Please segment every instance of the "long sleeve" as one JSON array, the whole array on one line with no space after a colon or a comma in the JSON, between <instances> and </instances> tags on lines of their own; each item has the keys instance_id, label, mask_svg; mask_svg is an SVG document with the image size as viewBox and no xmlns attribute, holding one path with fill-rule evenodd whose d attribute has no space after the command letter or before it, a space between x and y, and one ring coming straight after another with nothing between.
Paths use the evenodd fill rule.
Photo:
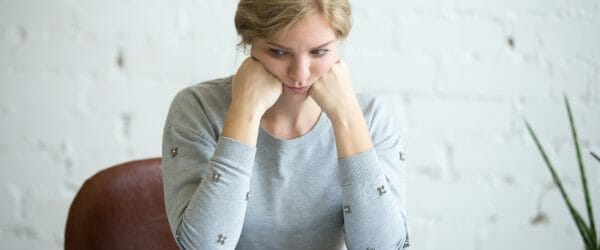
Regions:
<instances>
[{"instance_id":1,"label":"long sleeve","mask_svg":"<svg viewBox=\"0 0 600 250\"><path fill-rule=\"evenodd\" d=\"M367 118L374 145L373 149L338 160L342 186L343 206L345 237L346 244L349 249L402 249L408 246L408 229L405 204L405 164L401 138L394 121L379 101L374 101L368 105L366 113L373 115Z\"/></svg>"},{"instance_id":2,"label":"long sleeve","mask_svg":"<svg viewBox=\"0 0 600 250\"><path fill-rule=\"evenodd\" d=\"M163 138L163 174L166 208L169 222L178 244L183 249L234 249L239 239L243 226L252 170L256 149L237 142L229 138L217 136L220 132L213 129L212 122L202 104L194 94L183 90L173 101L166 123Z\"/></svg>"}]
</instances>

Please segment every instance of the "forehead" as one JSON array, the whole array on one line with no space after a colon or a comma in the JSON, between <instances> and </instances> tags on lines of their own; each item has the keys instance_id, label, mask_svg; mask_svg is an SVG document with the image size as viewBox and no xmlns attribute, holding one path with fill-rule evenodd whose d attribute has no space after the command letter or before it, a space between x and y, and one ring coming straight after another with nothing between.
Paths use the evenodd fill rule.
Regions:
<instances>
[{"instance_id":1,"label":"forehead","mask_svg":"<svg viewBox=\"0 0 600 250\"><path fill-rule=\"evenodd\" d=\"M335 31L324 16L320 13L316 13L303 19L293 25L279 38L265 40L267 41L291 49L301 49L312 48L319 46L337 39Z\"/></svg>"}]
</instances>

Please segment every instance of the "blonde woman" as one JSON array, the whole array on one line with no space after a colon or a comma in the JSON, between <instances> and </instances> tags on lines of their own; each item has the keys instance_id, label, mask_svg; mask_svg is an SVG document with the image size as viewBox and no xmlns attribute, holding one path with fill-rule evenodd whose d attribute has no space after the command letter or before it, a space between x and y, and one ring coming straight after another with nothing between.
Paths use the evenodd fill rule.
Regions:
<instances>
[{"instance_id":1,"label":"blonde woman","mask_svg":"<svg viewBox=\"0 0 600 250\"><path fill-rule=\"evenodd\" d=\"M250 49L251 56L242 63L234 76L204 82L184 89L173 100L165 126L163 144L163 159L166 206L170 224L178 245L183 249L345 249L400 249L408 246L404 191L404 162L400 135L389 112L381 101L368 95L355 95L348 70L338 55L338 44L348 35L351 25L351 7L347 0L240 0L234 21L241 40L240 46Z\"/></svg>"}]
</instances>

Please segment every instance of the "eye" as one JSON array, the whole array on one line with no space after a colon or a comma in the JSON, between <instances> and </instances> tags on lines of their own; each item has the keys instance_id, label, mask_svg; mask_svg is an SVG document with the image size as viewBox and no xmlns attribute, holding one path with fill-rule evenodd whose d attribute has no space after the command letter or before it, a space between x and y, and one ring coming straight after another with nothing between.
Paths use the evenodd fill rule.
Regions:
<instances>
[{"instance_id":1,"label":"eye","mask_svg":"<svg viewBox=\"0 0 600 250\"><path fill-rule=\"evenodd\" d=\"M289 53L285 51L280 49L270 48L269 51L272 56L277 57L282 57L288 54Z\"/></svg>"},{"instance_id":2,"label":"eye","mask_svg":"<svg viewBox=\"0 0 600 250\"><path fill-rule=\"evenodd\" d=\"M317 49L313 50L310 52L313 56L318 57L319 57L323 56L329 52L329 51L330 50L326 49L320 48L322 49Z\"/></svg>"}]
</instances>

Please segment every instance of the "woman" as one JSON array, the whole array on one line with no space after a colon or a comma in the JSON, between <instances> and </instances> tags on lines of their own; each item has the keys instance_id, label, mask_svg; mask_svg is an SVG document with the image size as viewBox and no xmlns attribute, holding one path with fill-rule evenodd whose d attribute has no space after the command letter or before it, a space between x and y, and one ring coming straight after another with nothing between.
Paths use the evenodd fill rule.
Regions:
<instances>
[{"instance_id":1,"label":"woman","mask_svg":"<svg viewBox=\"0 0 600 250\"><path fill-rule=\"evenodd\" d=\"M338 43L347 36L350 29L351 9L347 0L240 0L235 18L235 24L243 47L250 46L251 57L244 61L234 76L205 82L185 89L176 96L171 106L164 130L163 157L165 193L168 217L177 242L184 249L339 249L345 245L350 249L398 249L408 246L404 198L404 164L401 149L401 139L390 115L381 102L369 96L354 94L348 69L338 56Z\"/></svg>"}]
</instances>

